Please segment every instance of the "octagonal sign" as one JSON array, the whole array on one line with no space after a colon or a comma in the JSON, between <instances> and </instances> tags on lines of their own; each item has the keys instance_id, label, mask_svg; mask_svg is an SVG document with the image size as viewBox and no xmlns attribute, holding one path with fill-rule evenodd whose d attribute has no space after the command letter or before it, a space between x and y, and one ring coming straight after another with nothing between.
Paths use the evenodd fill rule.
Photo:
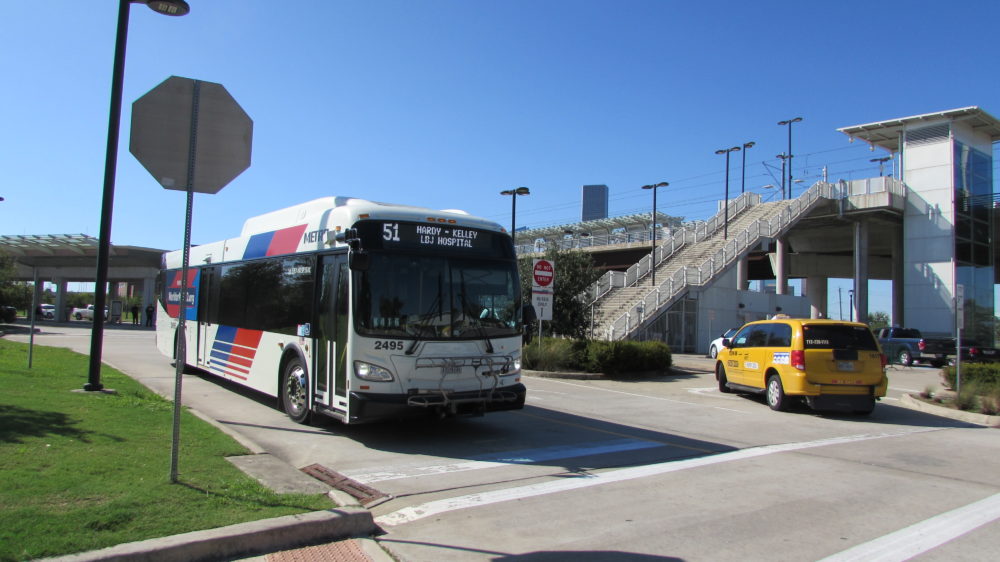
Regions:
<instances>
[{"instance_id":1,"label":"octagonal sign","mask_svg":"<svg viewBox=\"0 0 1000 562\"><path fill-rule=\"evenodd\" d=\"M221 84L172 76L133 103L131 121L130 151L163 188L215 194L250 166L253 122Z\"/></svg>"}]
</instances>

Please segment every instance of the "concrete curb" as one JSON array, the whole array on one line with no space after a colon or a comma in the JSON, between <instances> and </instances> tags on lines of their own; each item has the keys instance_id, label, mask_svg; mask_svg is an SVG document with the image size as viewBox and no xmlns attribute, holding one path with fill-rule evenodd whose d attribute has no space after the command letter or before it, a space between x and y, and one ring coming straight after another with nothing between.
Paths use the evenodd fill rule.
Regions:
<instances>
[{"instance_id":1,"label":"concrete curb","mask_svg":"<svg viewBox=\"0 0 1000 562\"><path fill-rule=\"evenodd\" d=\"M935 415L973 424L996 428L1000 427L1000 416L993 416L963 411L927 403L914 397L910 394L904 394L900 400L900 404L908 408Z\"/></svg>"},{"instance_id":2,"label":"concrete curb","mask_svg":"<svg viewBox=\"0 0 1000 562\"><path fill-rule=\"evenodd\" d=\"M99 550L52 558L42 559L49 562L168 562L220 560L290 549L306 545L374 534L378 529L370 512L364 508L346 507L245 523L113 546Z\"/></svg>"},{"instance_id":3,"label":"concrete curb","mask_svg":"<svg viewBox=\"0 0 1000 562\"><path fill-rule=\"evenodd\" d=\"M523 370L522 370L522 375L541 378L555 378L566 379L589 380L609 378L606 375L599 373L569 372Z\"/></svg>"}]
</instances>

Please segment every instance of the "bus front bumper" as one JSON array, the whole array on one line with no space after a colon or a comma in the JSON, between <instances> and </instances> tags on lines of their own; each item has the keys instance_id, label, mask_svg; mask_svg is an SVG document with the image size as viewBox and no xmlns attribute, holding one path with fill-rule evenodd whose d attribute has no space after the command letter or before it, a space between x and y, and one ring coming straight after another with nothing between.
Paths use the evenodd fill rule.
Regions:
<instances>
[{"instance_id":1,"label":"bus front bumper","mask_svg":"<svg viewBox=\"0 0 1000 562\"><path fill-rule=\"evenodd\" d=\"M487 412L522 409L525 403L526 389L522 383L490 390L442 393L433 392L429 393L392 394L354 392L350 392L350 423L361 423L389 418L406 418L431 414L446 415L480 415Z\"/></svg>"}]
</instances>

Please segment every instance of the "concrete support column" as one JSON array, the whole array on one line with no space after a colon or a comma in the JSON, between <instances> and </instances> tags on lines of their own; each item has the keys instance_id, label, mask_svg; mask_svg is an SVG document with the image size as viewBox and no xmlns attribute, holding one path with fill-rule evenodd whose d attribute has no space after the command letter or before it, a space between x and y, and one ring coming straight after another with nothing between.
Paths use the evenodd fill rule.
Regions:
<instances>
[{"instance_id":1,"label":"concrete support column","mask_svg":"<svg viewBox=\"0 0 1000 562\"><path fill-rule=\"evenodd\" d=\"M747 290L748 276L748 257L745 253L737 260L736 267L736 290L743 291Z\"/></svg>"},{"instance_id":2,"label":"concrete support column","mask_svg":"<svg viewBox=\"0 0 1000 562\"><path fill-rule=\"evenodd\" d=\"M867 281L869 277L868 259L869 237L869 226L867 221L863 219L855 223L854 228L854 276L853 280L854 294L854 316L859 322L868 323L868 285Z\"/></svg>"},{"instance_id":3,"label":"concrete support column","mask_svg":"<svg viewBox=\"0 0 1000 562\"><path fill-rule=\"evenodd\" d=\"M776 294L783 295L787 293L787 267L786 263L787 255L787 243L784 238L776 238L776 258L775 262L776 288Z\"/></svg>"},{"instance_id":4,"label":"concrete support column","mask_svg":"<svg viewBox=\"0 0 1000 562\"><path fill-rule=\"evenodd\" d=\"M34 273L33 292L32 307L38 307L42 302L44 282L40 278L36 269ZM30 309L28 317L30 320L31 315L35 313L35 309ZM36 317L36 321L42 319Z\"/></svg>"},{"instance_id":5,"label":"concrete support column","mask_svg":"<svg viewBox=\"0 0 1000 562\"><path fill-rule=\"evenodd\" d=\"M147 317L147 311L149 306L152 305L155 313L155 301L156 297L155 292L155 278L149 277L143 279L142 300L142 315L143 325L152 324Z\"/></svg>"},{"instance_id":6,"label":"concrete support column","mask_svg":"<svg viewBox=\"0 0 1000 562\"><path fill-rule=\"evenodd\" d=\"M828 292L828 278L824 277L809 277L803 280L803 290L806 297L807 295L810 305L810 318L828 318L827 306Z\"/></svg>"},{"instance_id":7,"label":"concrete support column","mask_svg":"<svg viewBox=\"0 0 1000 562\"><path fill-rule=\"evenodd\" d=\"M891 287L892 291L891 304L891 320L893 325L900 326L905 326L904 299L904 286L903 275L904 271L903 240L902 234L899 230L893 233L892 247L891 272Z\"/></svg>"},{"instance_id":8,"label":"concrete support column","mask_svg":"<svg viewBox=\"0 0 1000 562\"><path fill-rule=\"evenodd\" d=\"M55 308L56 306L56 315L55 319L60 322L65 322L69 320L68 312L66 309L67 304L66 293L68 284L64 278L57 278L52 279L55 286L56 296Z\"/></svg>"}]
</instances>

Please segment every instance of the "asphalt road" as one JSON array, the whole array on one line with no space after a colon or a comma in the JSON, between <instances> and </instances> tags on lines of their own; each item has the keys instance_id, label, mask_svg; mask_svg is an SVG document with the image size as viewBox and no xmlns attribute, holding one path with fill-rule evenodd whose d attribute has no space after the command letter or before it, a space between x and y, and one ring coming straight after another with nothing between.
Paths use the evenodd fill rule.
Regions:
<instances>
[{"instance_id":1,"label":"asphalt road","mask_svg":"<svg viewBox=\"0 0 1000 562\"><path fill-rule=\"evenodd\" d=\"M638 381L578 380L525 377L529 397L525 410L452 420L347 426L329 420L310 427L293 424L268 399L232 389L209 376L184 375L184 401L298 468L319 463L385 493L388 498L370 508L385 533L377 539L384 549L406 561L491 560L822 560L980 560L994 557L1000 541L1000 442L997 431L902 408L898 396L937 385L937 370L920 367L890 369L890 393L870 417L819 415L806 409L772 413L760 398L718 393L707 357L677 356L683 375ZM173 370L155 348L152 332L125 326L106 330L104 360L164 394L172 395ZM44 325L35 342L89 352L89 330L67 325ZM184 471L183 434L179 472Z\"/></svg>"}]
</instances>

